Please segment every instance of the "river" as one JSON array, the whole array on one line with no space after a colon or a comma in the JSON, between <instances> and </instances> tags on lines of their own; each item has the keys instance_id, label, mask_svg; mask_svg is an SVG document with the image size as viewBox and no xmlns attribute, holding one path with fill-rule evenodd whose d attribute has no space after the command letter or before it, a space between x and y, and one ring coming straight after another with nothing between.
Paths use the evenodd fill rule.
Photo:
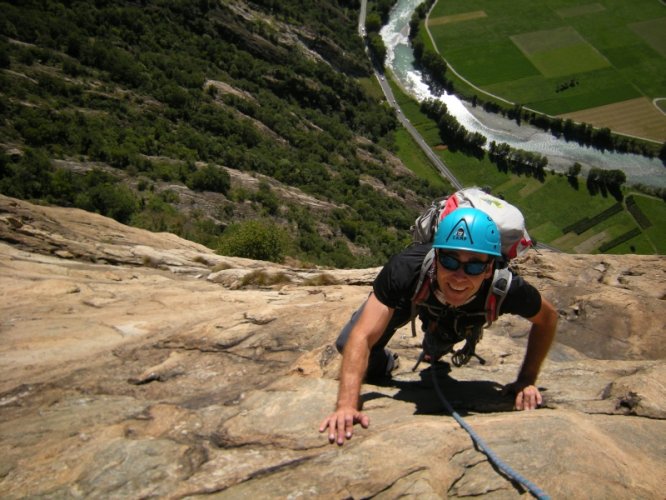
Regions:
<instances>
[{"instance_id":1,"label":"river","mask_svg":"<svg viewBox=\"0 0 666 500\"><path fill-rule=\"evenodd\" d=\"M628 184L641 184L657 187L666 187L666 169L660 159L652 159L639 155L602 151L557 138L552 135L530 125L518 125L512 120L506 119L500 115L486 112L479 108L475 108L451 94L433 95L419 71L415 69L413 51L408 39L409 23L414 9L425 0L399 0L391 12L389 21L380 32L387 49L386 67L391 70L395 78L404 90L419 101L431 98L438 99L445 103L449 112L468 130L480 133L486 137L488 141L504 142L515 148L542 154L548 158L549 163L548 167L556 171L563 172L576 162L582 165L584 173L594 167L606 169L618 169L625 172Z\"/></svg>"}]
</instances>

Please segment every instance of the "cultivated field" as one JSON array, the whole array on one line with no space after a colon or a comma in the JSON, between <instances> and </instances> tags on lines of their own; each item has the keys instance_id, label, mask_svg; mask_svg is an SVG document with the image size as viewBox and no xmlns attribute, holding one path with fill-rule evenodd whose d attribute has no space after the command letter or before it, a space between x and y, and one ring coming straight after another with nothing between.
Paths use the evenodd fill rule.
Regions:
<instances>
[{"instance_id":1,"label":"cultivated field","mask_svg":"<svg viewBox=\"0 0 666 500\"><path fill-rule=\"evenodd\" d=\"M647 138L660 142L666 142L666 117L648 98L638 98L621 102L561 115L565 118L570 118L574 121L588 123L600 127L608 127L613 130L628 135Z\"/></svg>"},{"instance_id":2,"label":"cultivated field","mask_svg":"<svg viewBox=\"0 0 666 500\"><path fill-rule=\"evenodd\" d=\"M625 199L619 201L607 194L590 195L583 177L574 183L564 175L548 173L543 182L530 176L519 176L498 169L486 156L479 158L437 147L441 142L437 123L420 112L419 104L392 82L392 88L397 101L404 114L418 130L424 139L464 186L488 186L497 194L520 207L526 218L529 233L534 240L550 244L565 252L628 254L666 254L666 234L663 230L663 222L666 218L666 204L659 198L635 192L628 188L624 190ZM401 158L406 158L406 164L423 178L432 176L431 164L424 156L418 153L406 133L402 132L397 137L398 153ZM451 188L443 187L442 194Z\"/></svg>"},{"instance_id":3,"label":"cultivated field","mask_svg":"<svg viewBox=\"0 0 666 500\"><path fill-rule=\"evenodd\" d=\"M660 142L666 139L666 116L659 111L653 101L666 96L666 5L656 0L602 0L573 6L571 0L493 2L489 0L448 0L438 2L430 15L428 27L441 54L463 77L482 90L552 115L576 116L584 121L632 135L649 138Z\"/></svg>"}]
</instances>

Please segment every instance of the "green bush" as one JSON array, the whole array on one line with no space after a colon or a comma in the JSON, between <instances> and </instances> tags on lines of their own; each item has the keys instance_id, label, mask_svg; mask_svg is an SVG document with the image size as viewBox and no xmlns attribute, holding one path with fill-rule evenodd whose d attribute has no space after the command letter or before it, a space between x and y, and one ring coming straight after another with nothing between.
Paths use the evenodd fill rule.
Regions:
<instances>
[{"instance_id":1,"label":"green bush","mask_svg":"<svg viewBox=\"0 0 666 500\"><path fill-rule=\"evenodd\" d=\"M122 223L128 223L134 214L138 209L139 203L131 189L124 185L120 184L99 184L88 191L77 196L75 202L78 207L89 211L93 211L112 218Z\"/></svg>"},{"instance_id":2,"label":"green bush","mask_svg":"<svg viewBox=\"0 0 666 500\"><path fill-rule=\"evenodd\" d=\"M176 234L182 234L186 221L186 217L177 211L173 206L168 203L159 195L149 195L143 204L143 209L139 212L135 213L131 221L133 226L155 232L172 232Z\"/></svg>"},{"instance_id":3,"label":"green bush","mask_svg":"<svg viewBox=\"0 0 666 500\"><path fill-rule=\"evenodd\" d=\"M409 214L410 189L420 196L428 190L386 163L368 158L359 148L379 160L384 147L392 148L398 121L392 109L381 101L356 25L355 0L311 2L295 0L257 2L257 10L270 10L289 24L298 16L317 39L309 46L328 61L313 61L279 43L258 47L253 38L237 35L250 32L277 42L277 33L268 22L245 19L224 2L178 2L159 2L148 10L120 2L54 2L56 8L43 8L39 2L4 2L0 24L6 36L23 43L0 42L0 48L8 51L0 66L20 67L21 72L1 72L0 132L5 142L25 151L33 146L41 154L0 160L0 192L13 196L87 208L156 231L170 231L215 248L221 235L218 221L229 224L248 212L290 218L281 193L261 184L258 191L231 186L225 170L217 165L264 175L345 209L346 225L318 211L304 210L303 223L290 220L295 242L289 245L292 256L319 264L352 266L379 265L397 246L395 235L407 230L415 215ZM205 214L178 213L177 197L169 192L159 196L161 182L186 184L194 190L223 192L228 198L210 221ZM125 171L116 180L97 172L82 175L79 169L63 170L50 163L53 158L99 162ZM395 0L374 0L369 11L378 30ZM396 199L359 181L366 176L378 177L388 190L405 193L404 199ZM240 92L208 92L203 76L223 81ZM135 198L113 186L121 182L137 182ZM375 47L383 59L384 45L375 32ZM212 164L197 171L195 162ZM354 239L355 247L348 246L344 235ZM330 33L336 33L335 45L329 45ZM244 255L255 256L257 252L244 249ZM244 200L252 203L234 210Z\"/></svg>"},{"instance_id":4,"label":"green bush","mask_svg":"<svg viewBox=\"0 0 666 500\"><path fill-rule=\"evenodd\" d=\"M197 191L211 191L225 194L229 191L230 185L230 177L228 173L221 168L210 165L206 165L206 166L192 173L189 178L187 184L190 189Z\"/></svg>"},{"instance_id":5,"label":"green bush","mask_svg":"<svg viewBox=\"0 0 666 500\"><path fill-rule=\"evenodd\" d=\"M271 189L270 185L267 182L263 181L260 183L258 191L253 196L254 200L261 204L269 215L276 215L278 212L280 206L280 202L278 198L275 194Z\"/></svg>"},{"instance_id":6,"label":"green bush","mask_svg":"<svg viewBox=\"0 0 666 500\"><path fill-rule=\"evenodd\" d=\"M0 192L6 195L26 199L38 199L49 194L52 175L54 170L48 157L43 150L28 148L18 162L14 162L5 155L0 168Z\"/></svg>"},{"instance_id":7,"label":"green bush","mask_svg":"<svg viewBox=\"0 0 666 500\"><path fill-rule=\"evenodd\" d=\"M252 220L230 225L221 237L218 249L219 254L282 263L286 254L289 239L285 230L273 222L267 221Z\"/></svg>"}]
</instances>

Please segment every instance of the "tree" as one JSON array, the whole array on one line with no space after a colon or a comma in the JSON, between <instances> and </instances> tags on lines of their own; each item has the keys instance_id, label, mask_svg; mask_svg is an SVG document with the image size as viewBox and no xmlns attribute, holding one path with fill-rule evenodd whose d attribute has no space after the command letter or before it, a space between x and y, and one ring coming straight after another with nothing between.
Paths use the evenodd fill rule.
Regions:
<instances>
[{"instance_id":1,"label":"tree","mask_svg":"<svg viewBox=\"0 0 666 500\"><path fill-rule=\"evenodd\" d=\"M278 213L280 206L280 202L277 196L273 192L269 184L265 181L261 181L258 189L253 198L256 201L262 205L268 214L273 216Z\"/></svg>"},{"instance_id":2,"label":"tree","mask_svg":"<svg viewBox=\"0 0 666 500\"><path fill-rule=\"evenodd\" d=\"M386 24L388 22L389 18L390 11L394 4L394 0L377 0L376 3L376 7L379 12L380 16L381 16L382 24Z\"/></svg>"},{"instance_id":3,"label":"tree","mask_svg":"<svg viewBox=\"0 0 666 500\"><path fill-rule=\"evenodd\" d=\"M592 140L595 147L601 149L602 151L607 150L613 150L613 138L611 132L609 128L605 127L593 132Z\"/></svg>"},{"instance_id":4,"label":"tree","mask_svg":"<svg viewBox=\"0 0 666 500\"><path fill-rule=\"evenodd\" d=\"M382 68L384 67L387 50L383 41L381 37L377 34L372 33L368 38L369 42L369 49L376 64Z\"/></svg>"},{"instance_id":5,"label":"tree","mask_svg":"<svg viewBox=\"0 0 666 500\"><path fill-rule=\"evenodd\" d=\"M422 59L423 53L425 49L425 45L423 41L419 38L412 40L412 44L414 57L416 61L420 61Z\"/></svg>"},{"instance_id":6,"label":"tree","mask_svg":"<svg viewBox=\"0 0 666 500\"><path fill-rule=\"evenodd\" d=\"M567 170L567 176L569 184L575 189L578 190L579 186L578 176L580 175L582 168L581 163L576 162Z\"/></svg>"},{"instance_id":7,"label":"tree","mask_svg":"<svg viewBox=\"0 0 666 500\"><path fill-rule=\"evenodd\" d=\"M587 185L590 194L594 195L600 192L605 197L610 192L616 200L620 201L624 198L621 189L622 185L626 182L626 174L620 170L605 170L598 168L592 168L588 174Z\"/></svg>"},{"instance_id":8,"label":"tree","mask_svg":"<svg viewBox=\"0 0 666 500\"><path fill-rule=\"evenodd\" d=\"M566 119L563 124L563 132L564 138L568 141L572 140L576 137L575 136L576 127L574 123L571 119Z\"/></svg>"},{"instance_id":9,"label":"tree","mask_svg":"<svg viewBox=\"0 0 666 500\"><path fill-rule=\"evenodd\" d=\"M436 83L445 86L447 82L445 76L447 68L446 62L444 60L439 54L428 47L424 48L420 62L421 66L425 69L432 80Z\"/></svg>"},{"instance_id":10,"label":"tree","mask_svg":"<svg viewBox=\"0 0 666 500\"><path fill-rule=\"evenodd\" d=\"M623 198L623 194L621 189L622 185L626 182L626 174L620 170L617 169L613 170L605 171L605 180L608 190L614 197L617 201L621 201Z\"/></svg>"},{"instance_id":11,"label":"tree","mask_svg":"<svg viewBox=\"0 0 666 500\"><path fill-rule=\"evenodd\" d=\"M186 107L190 100L189 95L186 90L175 84L171 83L163 88L160 93L159 98L173 108L180 109Z\"/></svg>"},{"instance_id":12,"label":"tree","mask_svg":"<svg viewBox=\"0 0 666 500\"><path fill-rule=\"evenodd\" d=\"M80 208L90 211L93 211L112 218L122 223L128 223L134 213L138 210L139 204L137 198L127 186L120 184L113 184L103 183L95 186L86 192L79 195L76 199L76 205Z\"/></svg>"},{"instance_id":13,"label":"tree","mask_svg":"<svg viewBox=\"0 0 666 500\"><path fill-rule=\"evenodd\" d=\"M218 167L211 165L207 165L202 168L197 170L190 175L186 183L191 190L198 191L209 191L227 194L230 187L230 177L228 173L220 167Z\"/></svg>"},{"instance_id":14,"label":"tree","mask_svg":"<svg viewBox=\"0 0 666 500\"><path fill-rule=\"evenodd\" d=\"M273 222L260 220L251 220L245 222L233 224L227 228L221 237L217 252L226 255L276 262L283 262L288 246L288 236L285 230Z\"/></svg>"},{"instance_id":15,"label":"tree","mask_svg":"<svg viewBox=\"0 0 666 500\"><path fill-rule=\"evenodd\" d=\"M9 45L3 42L0 45L0 68L8 68L11 66L11 62L9 54Z\"/></svg>"},{"instance_id":16,"label":"tree","mask_svg":"<svg viewBox=\"0 0 666 500\"><path fill-rule=\"evenodd\" d=\"M580 174L582 167L580 163L576 162L568 169L567 174L570 177L578 177Z\"/></svg>"},{"instance_id":17,"label":"tree","mask_svg":"<svg viewBox=\"0 0 666 500\"><path fill-rule=\"evenodd\" d=\"M366 18L366 22L365 26L367 31L369 34L373 33L377 33L381 29L382 23L379 14L375 13L369 13Z\"/></svg>"},{"instance_id":18,"label":"tree","mask_svg":"<svg viewBox=\"0 0 666 500\"><path fill-rule=\"evenodd\" d=\"M47 155L43 150L28 148L19 162L15 165L13 178L9 187L11 188L7 194L21 198L29 199L34 198L39 198L48 194L50 189L51 177L53 173L53 168Z\"/></svg>"}]
</instances>

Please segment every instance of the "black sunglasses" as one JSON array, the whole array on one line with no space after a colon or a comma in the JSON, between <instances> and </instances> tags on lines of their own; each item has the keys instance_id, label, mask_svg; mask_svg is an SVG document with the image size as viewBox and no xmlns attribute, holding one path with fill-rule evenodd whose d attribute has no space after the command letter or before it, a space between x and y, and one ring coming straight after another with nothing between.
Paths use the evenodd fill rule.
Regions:
<instances>
[{"instance_id":1,"label":"black sunglasses","mask_svg":"<svg viewBox=\"0 0 666 500\"><path fill-rule=\"evenodd\" d=\"M473 276L477 276L486 271L488 264L490 264L492 260L483 262L481 261L475 261L461 262L456 258L449 254L441 252L437 252L439 263L446 269L452 271L456 271L462 266L464 272L468 275Z\"/></svg>"}]
</instances>

